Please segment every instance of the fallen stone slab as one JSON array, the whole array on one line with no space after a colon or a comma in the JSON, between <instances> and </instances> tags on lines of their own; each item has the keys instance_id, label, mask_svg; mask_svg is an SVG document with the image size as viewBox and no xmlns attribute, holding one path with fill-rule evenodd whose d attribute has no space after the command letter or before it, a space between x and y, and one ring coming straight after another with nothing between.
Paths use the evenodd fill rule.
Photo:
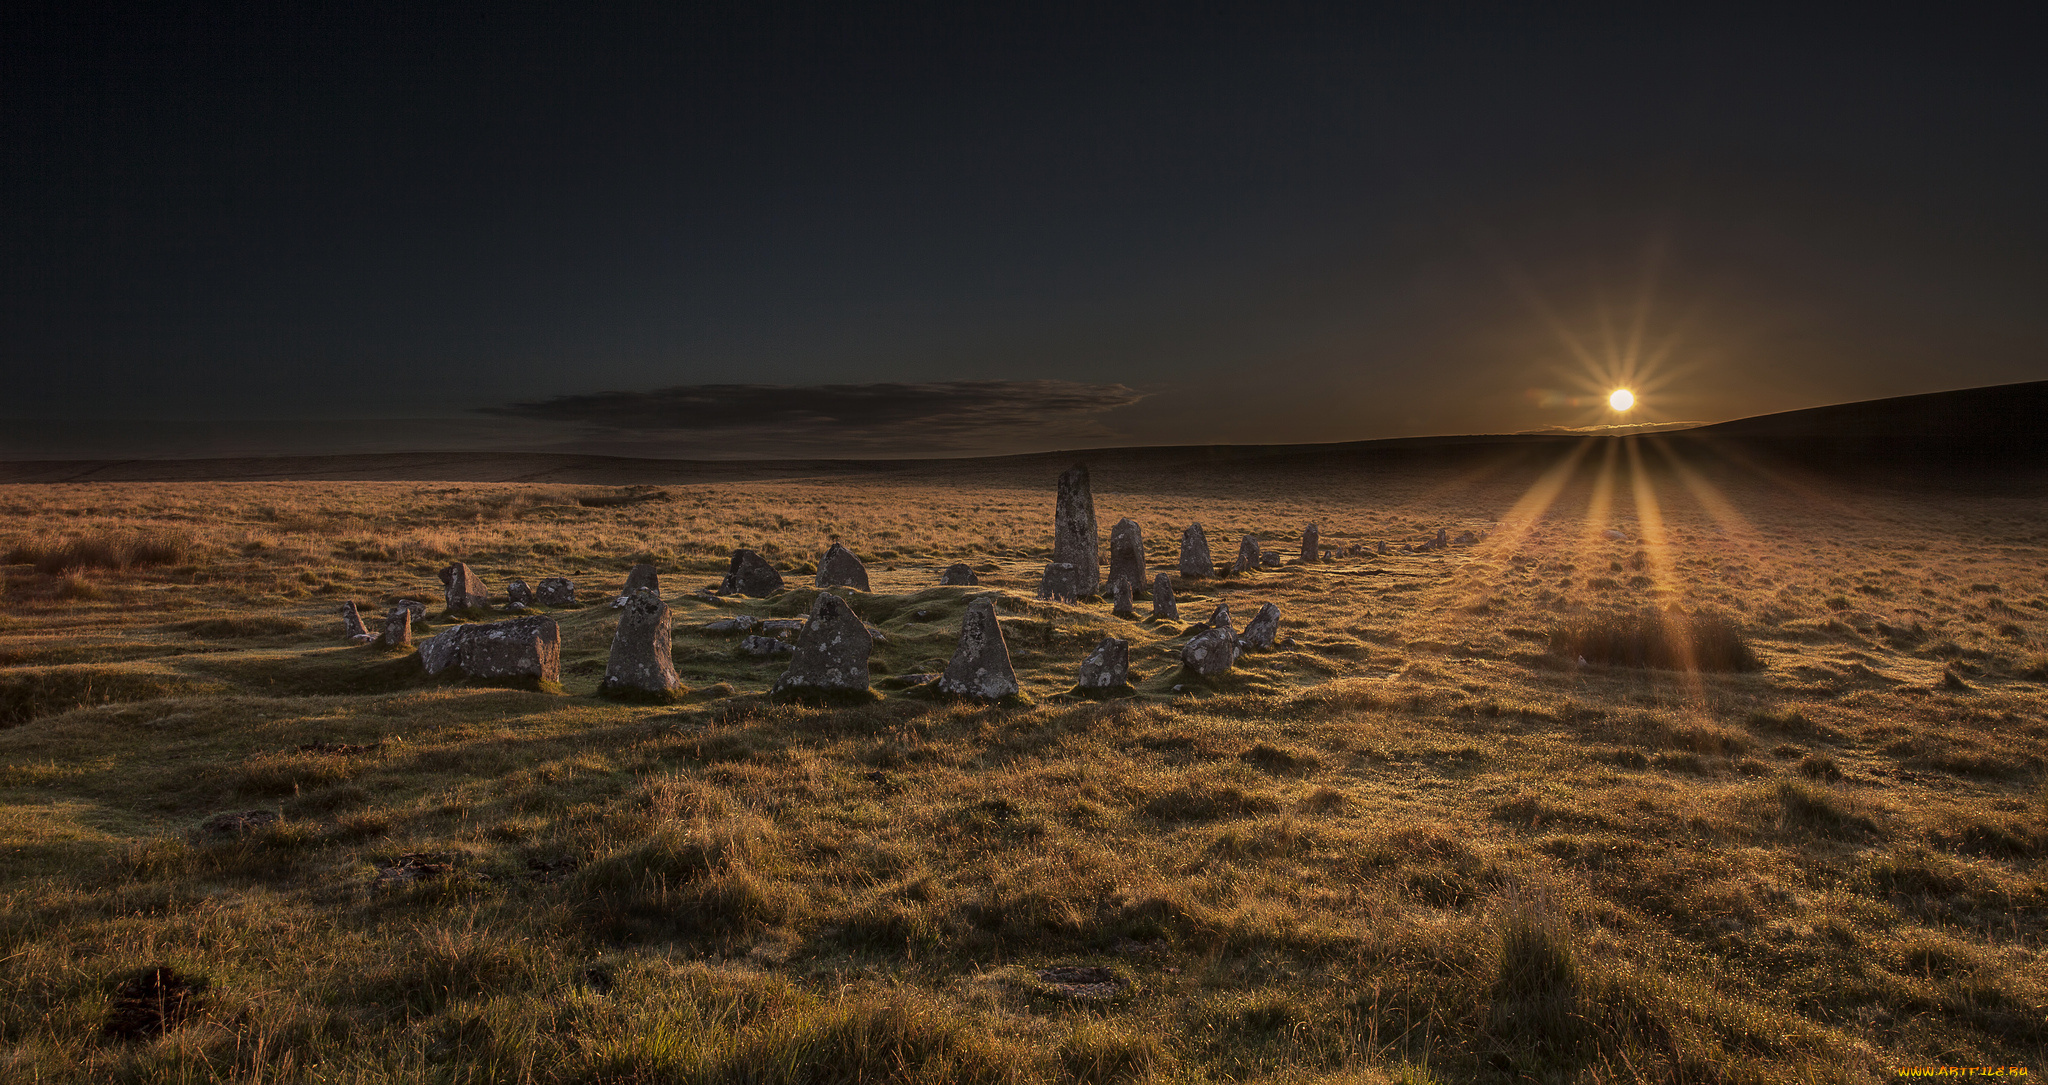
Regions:
<instances>
[{"instance_id":1,"label":"fallen stone slab","mask_svg":"<svg viewBox=\"0 0 2048 1085\"><path fill-rule=\"evenodd\" d=\"M544 616L526 616L501 621L462 625L451 628L419 643L419 655L428 674L440 674L451 670L471 679L501 679L528 678L547 683L559 683L560 631L554 619Z\"/></svg>"},{"instance_id":2,"label":"fallen stone slab","mask_svg":"<svg viewBox=\"0 0 2048 1085\"><path fill-rule=\"evenodd\" d=\"M715 620L702 626L702 632L719 635L728 635L755 632L760 624L760 619L747 615L738 615Z\"/></svg>"},{"instance_id":3,"label":"fallen stone slab","mask_svg":"<svg viewBox=\"0 0 2048 1085\"><path fill-rule=\"evenodd\" d=\"M955 563L947 568L942 575L940 581L940 586L971 586L979 584L979 579L973 569L964 563Z\"/></svg>"},{"instance_id":4,"label":"fallen stone slab","mask_svg":"<svg viewBox=\"0 0 2048 1085\"><path fill-rule=\"evenodd\" d=\"M792 654L794 650L793 644L771 637L752 635L743 639L737 649L740 655L756 658L768 658L776 656Z\"/></svg>"},{"instance_id":5,"label":"fallen stone slab","mask_svg":"<svg viewBox=\"0 0 2048 1085\"><path fill-rule=\"evenodd\" d=\"M425 623L427 615L427 605L420 601L409 599L398 599L392 605L406 607L410 612L412 625L417 628Z\"/></svg>"},{"instance_id":6,"label":"fallen stone slab","mask_svg":"<svg viewBox=\"0 0 2048 1085\"><path fill-rule=\"evenodd\" d=\"M535 588L535 599L541 606L567 606L576 604L575 585L570 580L560 577L547 577L539 580Z\"/></svg>"}]
</instances>

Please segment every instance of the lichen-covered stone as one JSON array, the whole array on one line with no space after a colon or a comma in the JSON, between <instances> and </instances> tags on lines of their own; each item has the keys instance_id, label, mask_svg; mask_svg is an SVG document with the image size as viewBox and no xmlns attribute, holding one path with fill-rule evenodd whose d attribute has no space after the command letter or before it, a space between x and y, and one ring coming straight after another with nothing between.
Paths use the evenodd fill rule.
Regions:
<instances>
[{"instance_id":1,"label":"lichen-covered stone","mask_svg":"<svg viewBox=\"0 0 2048 1085\"><path fill-rule=\"evenodd\" d=\"M1206 578L1214 575L1214 564L1204 530L1197 521L1191 524L1184 530L1179 549L1178 569L1182 578Z\"/></svg>"},{"instance_id":2,"label":"lichen-covered stone","mask_svg":"<svg viewBox=\"0 0 2048 1085\"><path fill-rule=\"evenodd\" d=\"M1152 607L1151 618L1177 620L1179 617L1177 605L1168 574L1163 572L1156 575L1152 590Z\"/></svg>"},{"instance_id":3,"label":"lichen-covered stone","mask_svg":"<svg viewBox=\"0 0 2048 1085\"><path fill-rule=\"evenodd\" d=\"M1118 521L1111 530L1109 544L1109 570L1107 583L1113 585L1120 580L1129 584L1134 592L1143 590L1147 584L1143 538L1140 526L1129 517Z\"/></svg>"},{"instance_id":4,"label":"lichen-covered stone","mask_svg":"<svg viewBox=\"0 0 2048 1085\"><path fill-rule=\"evenodd\" d=\"M547 577L539 580L535 588L535 599L542 606L563 606L572 605L576 602L575 585L564 577Z\"/></svg>"},{"instance_id":5,"label":"lichen-covered stone","mask_svg":"<svg viewBox=\"0 0 2048 1085\"><path fill-rule=\"evenodd\" d=\"M1129 681L1129 640L1107 637L1100 642L1082 662L1077 683L1078 688L1085 690L1113 689L1127 685Z\"/></svg>"},{"instance_id":6,"label":"lichen-covered stone","mask_svg":"<svg viewBox=\"0 0 2048 1085\"><path fill-rule=\"evenodd\" d=\"M657 592L643 589L628 596L628 605L623 608L611 647L601 689L607 693L669 694L682 684L673 664L670 611Z\"/></svg>"},{"instance_id":7,"label":"lichen-covered stone","mask_svg":"<svg viewBox=\"0 0 2048 1085\"><path fill-rule=\"evenodd\" d=\"M515 579L507 582L507 593L508 603L522 607L530 607L535 603L535 597L533 591L525 581L519 579Z\"/></svg>"},{"instance_id":8,"label":"lichen-covered stone","mask_svg":"<svg viewBox=\"0 0 2048 1085\"><path fill-rule=\"evenodd\" d=\"M765 597L785 588L783 578L760 554L750 548L741 548L734 551L725 577L720 586L719 594Z\"/></svg>"},{"instance_id":9,"label":"lichen-covered stone","mask_svg":"<svg viewBox=\"0 0 2048 1085\"><path fill-rule=\"evenodd\" d=\"M1240 638L1241 644L1248 649L1265 650L1273 647L1276 639L1280 616L1278 608L1270 602L1262 605L1249 622Z\"/></svg>"},{"instance_id":10,"label":"lichen-covered stone","mask_svg":"<svg viewBox=\"0 0 2048 1085\"><path fill-rule=\"evenodd\" d=\"M963 617L958 647L936 685L939 692L980 700L993 701L1018 694L1019 688L992 600L984 597L971 601Z\"/></svg>"},{"instance_id":11,"label":"lichen-covered stone","mask_svg":"<svg viewBox=\"0 0 2048 1085\"><path fill-rule=\"evenodd\" d=\"M1099 537L1087 467L1076 464L1059 477L1054 529L1053 563L1072 564L1078 571L1078 595L1096 595L1100 587Z\"/></svg>"},{"instance_id":12,"label":"lichen-covered stone","mask_svg":"<svg viewBox=\"0 0 2048 1085\"><path fill-rule=\"evenodd\" d=\"M869 690L869 659L873 642L867 626L842 599L828 592L821 592L816 599L797 643L790 667L774 685L771 694L834 693L855 692Z\"/></svg>"},{"instance_id":13,"label":"lichen-covered stone","mask_svg":"<svg viewBox=\"0 0 2048 1085\"><path fill-rule=\"evenodd\" d=\"M1231 669L1240 651L1237 641L1226 626L1207 630L1190 639L1184 644L1181 655L1183 666L1204 677L1213 677L1224 673Z\"/></svg>"},{"instance_id":14,"label":"lichen-covered stone","mask_svg":"<svg viewBox=\"0 0 2048 1085\"><path fill-rule=\"evenodd\" d=\"M661 589L658 572L652 564L641 563L633 566L628 575L620 597L630 598L641 590L651 590L659 595Z\"/></svg>"},{"instance_id":15,"label":"lichen-covered stone","mask_svg":"<svg viewBox=\"0 0 2048 1085\"><path fill-rule=\"evenodd\" d=\"M743 639L737 649L741 655L756 658L765 658L793 653L793 645L785 641L773 637L752 635Z\"/></svg>"},{"instance_id":16,"label":"lichen-covered stone","mask_svg":"<svg viewBox=\"0 0 2048 1085\"><path fill-rule=\"evenodd\" d=\"M942 575L939 583L943 586L969 586L978 585L979 581L978 577L971 567L963 563L955 563L947 568Z\"/></svg>"},{"instance_id":17,"label":"lichen-covered stone","mask_svg":"<svg viewBox=\"0 0 2048 1085\"><path fill-rule=\"evenodd\" d=\"M1070 603L1074 603L1083 592L1084 574L1076 565L1064 562L1048 563L1043 572L1037 596L1042 599Z\"/></svg>"},{"instance_id":18,"label":"lichen-covered stone","mask_svg":"<svg viewBox=\"0 0 2048 1085\"><path fill-rule=\"evenodd\" d=\"M1114 592L1113 614L1118 617L1135 618L1133 586L1128 580L1114 579L1112 585Z\"/></svg>"},{"instance_id":19,"label":"lichen-covered stone","mask_svg":"<svg viewBox=\"0 0 2048 1085\"><path fill-rule=\"evenodd\" d=\"M456 626L420 643L419 655L428 674L439 674L452 668L467 677L484 679L529 677L548 682L559 682L560 646L559 627L553 619L543 616L526 616L503 621Z\"/></svg>"},{"instance_id":20,"label":"lichen-covered stone","mask_svg":"<svg viewBox=\"0 0 2048 1085\"><path fill-rule=\"evenodd\" d=\"M488 608L489 603L486 587L480 577L464 563L457 562L440 571L440 579L444 585L446 609L453 614Z\"/></svg>"},{"instance_id":21,"label":"lichen-covered stone","mask_svg":"<svg viewBox=\"0 0 2048 1085\"><path fill-rule=\"evenodd\" d=\"M403 606L394 606L388 610L382 634L378 640L384 647L393 649L409 647L412 643L411 636L412 612L410 608Z\"/></svg>"},{"instance_id":22,"label":"lichen-covered stone","mask_svg":"<svg viewBox=\"0 0 2048 1085\"><path fill-rule=\"evenodd\" d=\"M841 543L833 543L824 553L819 561L815 584L817 588L848 587L864 592L871 591L868 573L860 559Z\"/></svg>"},{"instance_id":23,"label":"lichen-covered stone","mask_svg":"<svg viewBox=\"0 0 2048 1085\"><path fill-rule=\"evenodd\" d=\"M406 607L410 613L411 624L415 627L424 625L427 614L427 606L423 602L410 599L398 599L392 605Z\"/></svg>"},{"instance_id":24,"label":"lichen-covered stone","mask_svg":"<svg viewBox=\"0 0 2048 1085\"><path fill-rule=\"evenodd\" d=\"M737 615L715 620L702 627L703 632L712 634L725 635L754 632L760 624L760 619L747 615Z\"/></svg>"},{"instance_id":25,"label":"lichen-covered stone","mask_svg":"<svg viewBox=\"0 0 2048 1085\"><path fill-rule=\"evenodd\" d=\"M1227 601L1222 601L1217 604L1206 624L1211 629L1217 629L1234 635L1233 619Z\"/></svg>"}]
</instances>

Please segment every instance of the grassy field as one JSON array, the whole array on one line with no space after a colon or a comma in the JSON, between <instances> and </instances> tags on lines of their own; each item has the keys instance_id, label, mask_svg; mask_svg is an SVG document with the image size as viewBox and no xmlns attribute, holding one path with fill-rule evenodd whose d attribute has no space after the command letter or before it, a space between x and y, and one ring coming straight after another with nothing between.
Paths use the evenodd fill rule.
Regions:
<instances>
[{"instance_id":1,"label":"grassy field","mask_svg":"<svg viewBox=\"0 0 2048 1085\"><path fill-rule=\"evenodd\" d=\"M2040 487L1916 492L1679 467L1617 445L1564 467L1096 462L1097 516L1140 522L1153 568L1171 571L1181 527L1199 519L1219 560L1252 531L1289 564L1233 580L1180 581L1182 622L1115 619L1105 599L1060 606L1031 598L1050 545L1055 467L1034 462L673 486L655 501L605 486L444 483L137 483L0 486L0 1081L642 1082L1873 1081L1919 1065L2048 1067L2048 509ZM561 694L428 680L414 657L343 645L337 605L423 598L444 630L436 569L467 560L501 599L506 578L568 575L591 603L564 610ZM828 710L767 703L783 661L752 662L702 626L730 613L802 616L817 555L836 539L867 560L875 591L846 598L888 637L875 651L876 704ZM603 601L641 560L661 568L687 695L675 706L626 706L595 697L615 619ZM898 679L944 667L968 599L992 593L1030 704L979 706L930 700ZM1177 645L1223 599L1241 624L1265 601L1281 607L1283 644L1207 684L1177 671ZM1137 695L1098 703L1067 694L1083 654L1109 634L1131 638ZM771 601L696 598L738 545L760 548L793 585ZM1389 542L1395 552L1298 565L1295 540L1312 519L1331 548ZM982 569L979 588L935 587L954 560ZM1662 668L1624 664L1678 626L1706 631L1643 657ZM1477 544L1403 554L1442 528Z\"/></svg>"}]
</instances>

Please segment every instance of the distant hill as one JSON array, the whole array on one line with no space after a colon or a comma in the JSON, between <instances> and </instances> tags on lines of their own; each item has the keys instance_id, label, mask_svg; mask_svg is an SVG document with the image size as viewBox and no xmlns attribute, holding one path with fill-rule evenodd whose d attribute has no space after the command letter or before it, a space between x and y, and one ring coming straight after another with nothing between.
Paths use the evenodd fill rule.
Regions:
<instances>
[{"instance_id":1,"label":"distant hill","mask_svg":"<svg viewBox=\"0 0 2048 1085\"><path fill-rule=\"evenodd\" d=\"M600 485L679 484L881 475L918 480L1030 478L1076 460L1158 476L1247 469L1398 470L1404 465L1500 462L1541 464L1588 441L1645 441L1683 450L1700 460L1765 458L1830 473L1964 469L1981 474L2048 469L2048 380L1824 406L1741 419L1660 434L1626 437L1567 434L1456 435L1325 444L1103 448L962 459L672 460L561 453L436 452L158 460L60 460L0 462L0 483L167 481L401 481L508 482Z\"/></svg>"}]
</instances>

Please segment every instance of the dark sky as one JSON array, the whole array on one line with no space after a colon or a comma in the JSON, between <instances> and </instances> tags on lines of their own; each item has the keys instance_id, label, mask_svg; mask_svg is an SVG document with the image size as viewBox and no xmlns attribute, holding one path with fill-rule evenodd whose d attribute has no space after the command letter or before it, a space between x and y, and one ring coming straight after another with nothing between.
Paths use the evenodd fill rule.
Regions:
<instances>
[{"instance_id":1,"label":"dark sky","mask_svg":"<svg viewBox=\"0 0 2048 1085\"><path fill-rule=\"evenodd\" d=\"M981 450L1131 443L1327 440L1615 423L1593 399L1623 381L1642 397L1629 421L1711 420L1822 403L2048 377L2048 80L2033 26L1922 11L1912 18L1530 13L1421 5L1364 16L1348 5L1145 8L819 5L693 4L645 18L556 4L554 20L357 5L113 9L9 5L3 17L0 360L9 455L145 454L238 419L243 450L527 443L665 454Z\"/></svg>"}]
</instances>

